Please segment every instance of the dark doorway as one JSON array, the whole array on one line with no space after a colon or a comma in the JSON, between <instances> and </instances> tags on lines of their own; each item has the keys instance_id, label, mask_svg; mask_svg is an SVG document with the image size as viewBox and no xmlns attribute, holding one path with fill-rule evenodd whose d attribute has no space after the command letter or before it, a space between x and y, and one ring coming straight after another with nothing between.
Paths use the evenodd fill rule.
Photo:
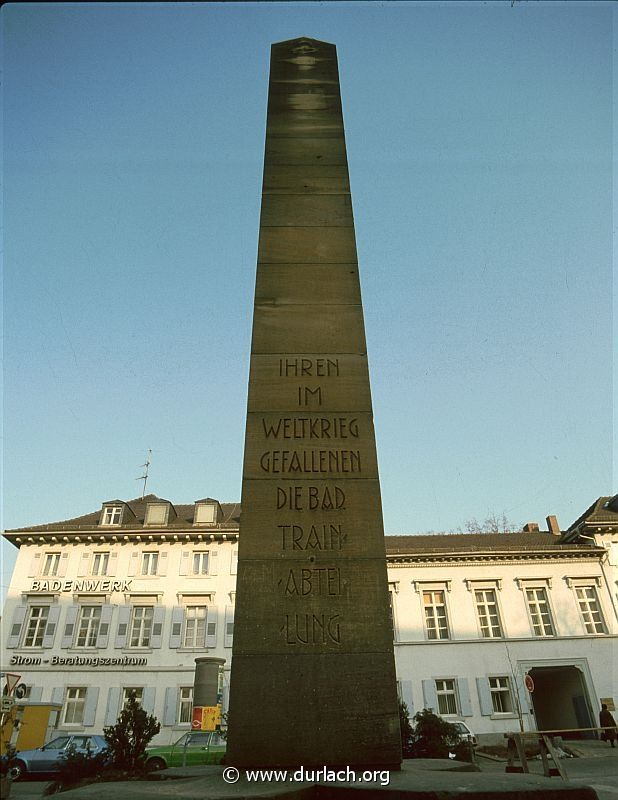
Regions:
<instances>
[{"instance_id":1,"label":"dark doorway","mask_svg":"<svg viewBox=\"0 0 618 800\"><path fill-rule=\"evenodd\" d=\"M582 671L574 666L549 666L545 667L534 667L528 671L534 681L535 687L531 696L538 730L559 731L566 739L597 738L596 733L589 731L581 731L577 729L592 727L596 724Z\"/></svg>"}]
</instances>

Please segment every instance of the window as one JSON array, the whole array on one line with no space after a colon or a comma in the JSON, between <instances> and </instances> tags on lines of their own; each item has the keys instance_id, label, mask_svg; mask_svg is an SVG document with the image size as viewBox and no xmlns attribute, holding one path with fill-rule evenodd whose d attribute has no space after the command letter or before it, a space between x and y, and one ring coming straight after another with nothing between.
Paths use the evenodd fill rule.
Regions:
<instances>
[{"instance_id":1,"label":"window","mask_svg":"<svg viewBox=\"0 0 618 800\"><path fill-rule=\"evenodd\" d=\"M42 575L47 576L57 576L60 562L60 552L55 552L53 553L46 553L44 557L42 572Z\"/></svg>"},{"instance_id":2,"label":"window","mask_svg":"<svg viewBox=\"0 0 618 800\"><path fill-rule=\"evenodd\" d=\"M214 524L216 520L216 507L214 503L197 503L195 509L194 524Z\"/></svg>"},{"instance_id":3,"label":"window","mask_svg":"<svg viewBox=\"0 0 618 800\"><path fill-rule=\"evenodd\" d=\"M542 587L535 588L526 588L526 595L527 601L534 634L536 636L551 636L555 635L546 589Z\"/></svg>"},{"instance_id":4,"label":"window","mask_svg":"<svg viewBox=\"0 0 618 800\"><path fill-rule=\"evenodd\" d=\"M122 702L122 708L124 709L128 701L131 694L133 694L138 704L141 705L143 700L143 687L123 687Z\"/></svg>"},{"instance_id":5,"label":"window","mask_svg":"<svg viewBox=\"0 0 618 800\"><path fill-rule=\"evenodd\" d=\"M453 715L458 713L456 688L455 687L455 679L438 679L435 681L436 687L436 693L438 701L438 711L440 715Z\"/></svg>"},{"instance_id":6,"label":"window","mask_svg":"<svg viewBox=\"0 0 618 800\"><path fill-rule=\"evenodd\" d=\"M101 606L82 606L80 614L76 643L76 647L95 647L98 635L101 616Z\"/></svg>"},{"instance_id":7,"label":"window","mask_svg":"<svg viewBox=\"0 0 618 800\"><path fill-rule=\"evenodd\" d=\"M192 721L193 695L193 687L181 687L179 691L179 705L177 717L178 724L190 724Z\"/></svg>"},{"instance_id":8,"label":"window","mask_svg":"<svg viewBox=\"0 0 618 800\"><path fill-rule=\"evenodd\" d=\"M481 634L483 638L500 638L502 634L495 589L476 589L474 593Z\"/></svg>"},{"instance_id":9,"label":"window","mask_svg":"<svg viewBox=\"0 0 618 800\"><path fill-rule=\"evenodd\" d=\"M157 575L158 561L159 556L158 552L145 552L142 556L142 560L141 575Z\"/></svg>"},{"instance_id":10,"label":"window","mask_svg":"<svg viewBox=\"0 0 618 800\"><path fill-rule=\"evenodd\" d=\"M449 634L444 591L424 590L422 594L428 640L449 639Z\"/></svg>"},{"instance_id":11,"label":"window","mask_svg":"<svg viewBox=\"0 0 618 800\"><path fill-rule=\"evenodd\" d=\"M66 691L65 705L63 721L66 724L82 724L83 722L87 690L86 687L68 687Z\"/></svg>"},{"instance_id":12,"label":"window","mask_svg":"<svg viewBox=\"0 0 618 800\"><path fill-rule=\"evenodd\" d=\"M207 606L187 606L185 612L185 632L183 646L190 648L204 648L206 639L207 613Z\"/></svg>"},{"instance_id":13,"label":"window","mask_svg":"<svg viewBox=\"0 0 618 800\"><path fill-rule=\"evenodd\" d=\"M604 621L602 616L596 589L593 585L587 585L583 586L575 586L575 592L581 616L587 633L592 634L601 634L606 632Z\"/></svg>"},{"instance_id":14,"label":"window","mask_svg":"<svg viewBox=\"0 0 618 800\"><path fill-rule=\"evenodd\" d=\"M34 606L30 608L28 622L26 628L26 632L23 644L24 647L41 647L43 644L43 639L48 618L49 612L49 606Z\"/></svg>"},{"instance_id":15,"label":"window","mask_svg":"<svg viewBox=\"0 0 618 800\"><path fill-rule=\"evenodd\" d=\"M192 572L193 575L204 575L208 574L209 558L209 553L206 551L194 551L193 555Z\"/></svg>"},{"instance_id":16,"label":"window","mask_svg":"<svg viewBox=\"0 0 618 800\"><path fill-rule=\"evenodd\" d=\"M121 521L122 513L122 506L109 506L104 509L102 525L120 525Z\"/></svg>"},{"instance_id":17,"label":"window","mask_svg":"<svg viewBox=\"0 0 618 800\"><path fill-rule=\"evenodd\" d=\"M98 552L93 555L92 570L92 575L99 576L106 576L108 572L110 553L108 552Z\"/></svg>"},{"instance_id":18,"label":"window","mask_svg":"<svg viewBox=\"0 0 618 800\"><path fill-rule=\"evenodd\" d=\"M167 521L169 506L167 503L160 503L156 504L148 504L146 512L145 525L166 525Z\"/></svg>"},{"instance_id":19,"label":"window","mask_svg":"<svg viewBox=\"0 0 618 800\"><path fill-rule=\"evenodd\" d=\"M493 711L495 713L513 713L513 706L509 679L506 675L502 677L490 677L489 682Z\"/></svg>"},{"instance_id":20,"label":"window","mask_svg":"<svg viewBox=\"0 0 618 800\"><path fill-rule=\"evenodd\" d=\"M152 606L136 606L133 610L133 614L130 637L129 643L131 647L149 647L151 639L154 610Z\"/></svg>"}]
</instances>

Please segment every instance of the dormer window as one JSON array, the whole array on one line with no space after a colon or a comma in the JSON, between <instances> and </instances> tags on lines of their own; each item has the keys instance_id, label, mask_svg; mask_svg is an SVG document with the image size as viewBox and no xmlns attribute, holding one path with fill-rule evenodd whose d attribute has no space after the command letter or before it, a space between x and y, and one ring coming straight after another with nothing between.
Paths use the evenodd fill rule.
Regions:
<instances>
[{"instance_id":1,"label":"dormer window","mask_svg":"<svg viewBox=\"0 0 618 800\"><path fill-rule=\"evenodd\" d=\"M122 506L108 506L103 508L103 514L101 524L107 526L120 525L122 516Z\"/></svg>"},{"instance_id":2,"label":"dormer window","mask_svg":"<svg viewBox=\"0 0 618 800\"><path fill-rule=\"evenodd\" d=\"M148 526L164 526L168 524L169 507L169 503L149 503L146 510L145 525Z\"/></svg>"},{"instance_id":3,"label":"dormer window","mask_svg":"<svg viewBox=\"0 0 618 800\"><path fill-rule=\"evenodd\" d=\"M220 519L222 515L219 503L215 500L207 499L208 500L198 501L195 504L194 525L215 525Z\"/></svg>"}]
</instances>

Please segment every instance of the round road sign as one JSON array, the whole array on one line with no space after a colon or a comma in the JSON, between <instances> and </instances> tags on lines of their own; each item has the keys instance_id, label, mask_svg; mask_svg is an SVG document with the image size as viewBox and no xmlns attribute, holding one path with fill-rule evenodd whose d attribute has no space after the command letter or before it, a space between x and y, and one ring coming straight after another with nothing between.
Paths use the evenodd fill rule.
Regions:
<instances>
[{"instance_id":1,"label":"round road sign","mask_svg":"<svg viewBox=\"0 0 618 800\"><path fill-rule=\"evenodd\" d=\"M524 682L527 690L531 693L533 692L535 687L533 678L528 674L526 674L525 677Z\"/></svg>"}]
</instances>

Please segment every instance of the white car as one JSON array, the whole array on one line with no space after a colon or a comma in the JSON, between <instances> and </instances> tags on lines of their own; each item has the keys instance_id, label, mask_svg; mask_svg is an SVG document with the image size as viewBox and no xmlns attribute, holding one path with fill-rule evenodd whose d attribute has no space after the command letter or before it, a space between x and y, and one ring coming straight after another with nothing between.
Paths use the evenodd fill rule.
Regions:
<instances>
[{"instance_id":1,"label":"white car","mask_svg":"<svg viewBox=\"0 0 618 800\"><path fill-rule=\"evenodd\" d=\"M458 720L453 721L449 720L456 728L457 732L460 736L462 741L467 741L473 746L477 746L477 738L465 722Z\"/></svg>"}]
</instances>

